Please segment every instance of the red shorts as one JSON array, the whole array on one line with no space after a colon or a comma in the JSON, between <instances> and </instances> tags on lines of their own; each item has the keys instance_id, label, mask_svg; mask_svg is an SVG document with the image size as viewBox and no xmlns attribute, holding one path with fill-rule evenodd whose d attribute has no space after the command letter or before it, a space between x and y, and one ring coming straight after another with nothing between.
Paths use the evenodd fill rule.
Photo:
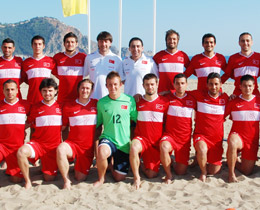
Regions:
<instances>
[{"instance_id":1,"label":"red shorts","mask_svg":"<svg viewBox=\"0 0 260 210\"><path fill-rule=\"evenodd\" d=\"M207 145L208 150L207 155L207 162L214 165L222 165L222 153L223 155L222 139L221 141L213 142L208 139L202 135L200 134L194 134L193 136L193 140L194 146L199 141L204 141Z\"/></svg>"},{"instance_id":2,"label":"red shorts","mask_svg":"<svg viewBox=\"0 0 260 210\"><path fill-rule=\"evenodd\" d=\"M141 157L142 157L145 168L148 169L152 170L156 172L159 172L160 164L160 154L159 147L152 145L148 143L148 140L145 140L145 138L138 136L133 138L139 140L142 145Z\"/></svg>"},{"instance_id":3,"label":"red shorts","mask_svg":"<svg viewBox=\"0 0 260 210\"><path fill-rule=\"evenodd\" d=\"M5 159L7 165L6 174L8 174L12 176L23 177L20 170L17 160L17 149L11 149L7 147L3 144L0 143L0 152L3 156L3 158L0 162L4 159Z\"/></svg>"},{"instance_id":4,"label":"red shorts","mask_svg":"<svg viewBox=\"0 0 260 210\"><path fill-rule=\"evenodd\" d=\"M74 159L72 160L76 159L76 164L75 162L74 170L78 171L88 176L89 170L93 162L94 154L94 149L93 147L89 149L82 149L79 145L74 143L74 142L67 140L64 142L67 143L71 148L73 153L73 157L69 160Z\"/></svg>"},{"instance_id":5,"label":"red shorts","mask_svg":"<svg viewBox=\"0 0 260 210\"><path fill-rule=\"evenodd\" d=\"M168 135L163 135L162 139L161 137L161 142L166 141L168 141L171 145L173 150L171 152L174 150L175 160L177 162L185 165L189 165L188 164L190 153L190 148L191 144L190 141L189 141L184 144L182 144L178 142L172 137Z\"/></svg>"},{"instance_id":6,"label":"red shorts","mask_svg":"<svg viewBox=\"0 0 260 210\"><path fill-rule=\"evenodd\" d=\"M250 160L256 160L258 159L257 156L259 146L257 145L259 144L258 139L254 141L251 142L247 141L240 136L239 133L235 132L232 132L228 135L230 136L232 134L237 134L240 138L242 142L241 158L243 159ZM229 136L228 139L229 141Z\"/></svg>"},{"instance_id":7,"label":"red shorts","mask_svg":"<svg viewBox=\"0 0 260 210\"><path fill-rule=\"evenodd\" d=\"M37 142L32 142L32 141L25 144L29 146L34 154L33 156L29 158L29 161L34 164L39 158L41 161L42 171L43 173L48 175L55 176L57 175L57 169L58 169L56 161L56 148L49 150L43 147L42 146L42 145Z\"/></svg>"}]
</instances>

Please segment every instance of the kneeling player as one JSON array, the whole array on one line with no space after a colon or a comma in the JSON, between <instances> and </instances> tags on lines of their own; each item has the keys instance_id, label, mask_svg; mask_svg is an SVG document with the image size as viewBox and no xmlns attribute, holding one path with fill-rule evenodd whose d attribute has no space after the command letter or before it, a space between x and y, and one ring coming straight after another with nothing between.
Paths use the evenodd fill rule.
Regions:
<instances>
[{"instance_id":1,"label":"kneeling player","mask_svg":"<svg viewBox=\"0 0 260 210\"><path fill-rule=\"evenodd\" d=\"M135 131L135 136L131 142L130 153L130 162L132 170L134 177L134 181L133 185L137 190L140 186L140 181L139 168L140 162L139 153L142 156L144 165L144 172L147 177L150 178L157 176L159 170L160 164L159 141L162 135L163 130L163 126L164 116L167 110L168 106L168 102L166 98L162 96L158 96L157 92L158 86L158 81L157 76L151 73L145 75L143 79L143 86L145 90L145 95L138 101L137 106L138 115L137 119L137 123Z\"/></svg>"},{"instance_id":2,"label":"kneeling player","mask_svg":"<svg viewBox=\"0 0 260 210\"><path fill-rule=\"evenodd\" d=\"M29 166L28 159L33 163L40 159L41 159L42 171L44 175L44 179L47 181L53 181L57 173L56 154L56 147L60 144L61 140L61 130L62 120L61 116L62 114L60 105L56 102L54 98L56 95L58 90L58 86L54 80L50 78L42 79L39 89L43 98L43 100L37 103L32 106L30 114L28 118L28 123L30 123L35 130L30 141L21 147L19 149L17 153L18 163L24 177L25 181L25 188L31 188L32 184L29 175Z\"/></svg>"},{"instance_id":3,"label":"kneeling player","mask_svg":"<svg viewBox=\"0 0 260 210\"><path fill-rule=\"evenodd\" d=\"M227 161L229 170L229 182L236 182L238 181L235 174L235 167L241 172L246 175L250 175L252 173L255 163L257 159L258 146L259 142L259 130L260 108L260 97L253 95L255 84L254 76L249 75L245 75L241 77L240 83L240 87L242 94L233 100L229 103L226 109L226 115L230 115L233 122L232 128L228 138ZM241 162L237 162L237 154L238 150L242 152Z\"/></svg>"},{"instance_id":4,"label":"kneeling player","mask_svg":"<svg viewBox=\"0 0 260 210\"><path fill-rule=\"evenodd\" d=\"M173 177L171 171L171 160L170 153L174 150L175 155L175 159L174 170L176 174L181 175L185 174L188 166L189 155L190 153L192 126L192 113L196 106L196 102L194 98L190 94L186 92L187 86L187 77L183 74L177 74L174 79L174 87L176 91L171 93L167 95L168 100L170 101L166 121L165 131L162 138L160 142L160 154L161 162L163 166L166 173L165 183L170 184Z\"/></svg>"},{"instance_id":5,"label":"kneeling player","mask_svg":"<svg viewBox=\"0 0 260 210\"><path fill-rule=\"evenodd\" d=\"M200 180L205 182L207 174L215 174L219 172L221 168L222 162L221 163L223 150L222 144L224 132L224 127L223 129L225 107L228 101L228 97L226 93L222 93L220 90L222 86L221 79L219 74L213 72L208 75L207 80L207 85L208 91L203 92L197 91L193 92L197 102L197 108L195 122L195 128L193 138L194 146L196 151L196 155L201 171Z\"/></svg>"},{"instance_id":6,"label":"kneeling player","mask_svg":"<svg viewBox=\"0 0 260 210\"><path fill-rule=\"evenodd\" d=\"M61 174L64 180L64 189L70 189L71 183L68 172L69 172L69 164L68 159L76 159L75 168L75 176L76 180L80 181L85 180L89 172L90 167L92 164L94 153L94 139L96 124L96 118L97 112L96 108L97 100L89 98L93 90L94 85L92 81L88 79L84 79L78 83L77 89L79 97L75 100L71 102L66 103L63 108L63 130L69 125L70 129L69 135L67 140L59 145L57 149L57 163Z\"/></svg>"}]
</instances>

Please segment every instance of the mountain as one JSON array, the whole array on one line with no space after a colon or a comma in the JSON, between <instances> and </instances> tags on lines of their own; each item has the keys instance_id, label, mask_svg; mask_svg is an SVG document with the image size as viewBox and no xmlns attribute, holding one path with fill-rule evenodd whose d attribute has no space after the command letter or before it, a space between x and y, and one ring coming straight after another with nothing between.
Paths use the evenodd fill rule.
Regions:
<instances>
[{"instance_id":1,"label":"mountain","mask_svg":"<svg viewBox=\"0 0 260 210\"><path fill-rule=\"evenodd\" d=\"M88 49L88 40L87 36L83 36L81 32L76 28L65 24L59 21L58 19L50 17L35 17L30 20L22 21L17 23L11 24L0 24L0 41L8 37L14 40L16 47L15 54L23 57L27 57L32 55L31 42L32 37L36 35L42 35L45 39L45 51L47 55L52 56L58 52L64 51L63 42L63 38L66 33L71 32L75 33L78 37L79 51L87 53ZM128 56L129 54L128 48L123 47L121 52L122 57ZM91 40L91 51L94 52L97 48L97 43ZM111 51L118 54L118 50L115 46L111 46Z\"/></svg>"}]
</instances>

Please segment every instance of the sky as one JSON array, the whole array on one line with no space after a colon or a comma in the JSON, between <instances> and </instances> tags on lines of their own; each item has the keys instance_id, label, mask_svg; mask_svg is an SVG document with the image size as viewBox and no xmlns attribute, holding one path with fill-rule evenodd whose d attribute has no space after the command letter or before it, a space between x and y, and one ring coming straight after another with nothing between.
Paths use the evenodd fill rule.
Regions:
<instances>
[{"instance_id":1,"label":"sky","mask_svg":"<svg viewBox=\"0 0 260 210\"><path fill-rule=\"evenodd\" d=\"M242 32L251 32L254 41L253 50L259 52L260 50L260 0L193 0L157 0L156 37L156 52L165 49L165 32L169 29L174 29L180 33L179 49L191 56L202 52L201 39L205 33L212 33L216 36L217 42L215 51L228 56L239 51L238 38ZM87 19L87 15L76 15L64 18L62 10L61 0L0 0L1 6L0 19L0 23L15 23L37 17L54 17L68 25L76 27L86 36L88 32ZM122 0L123 13L122 24L122 47L128 47L128 43L131 38L135 36L139 37L144 41L144 50L153 50L153 0ZM119 0L91 0L91 39L95 41L99 32L104 31L109 31L114 37L113 46L119 47L118 41L119 33L118 29L119 21Z\"/></svg>"}]
</instances>

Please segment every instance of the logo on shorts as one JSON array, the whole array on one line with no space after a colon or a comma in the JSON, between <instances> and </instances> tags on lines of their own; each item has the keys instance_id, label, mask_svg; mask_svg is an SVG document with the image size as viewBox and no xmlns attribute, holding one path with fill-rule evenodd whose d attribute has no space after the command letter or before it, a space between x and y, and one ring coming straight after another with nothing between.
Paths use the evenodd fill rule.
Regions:
<instances>
[{"instance_id":1,"label":"logo on shorts","mask_svg":"<svg viewBox=\"0 0 260 210\"><path fill-rule=\"evenodd\" d=\"M198 141L202 138L199 137L198 136L195 140L196 143Z\"/></svg>"}]
</instances>

